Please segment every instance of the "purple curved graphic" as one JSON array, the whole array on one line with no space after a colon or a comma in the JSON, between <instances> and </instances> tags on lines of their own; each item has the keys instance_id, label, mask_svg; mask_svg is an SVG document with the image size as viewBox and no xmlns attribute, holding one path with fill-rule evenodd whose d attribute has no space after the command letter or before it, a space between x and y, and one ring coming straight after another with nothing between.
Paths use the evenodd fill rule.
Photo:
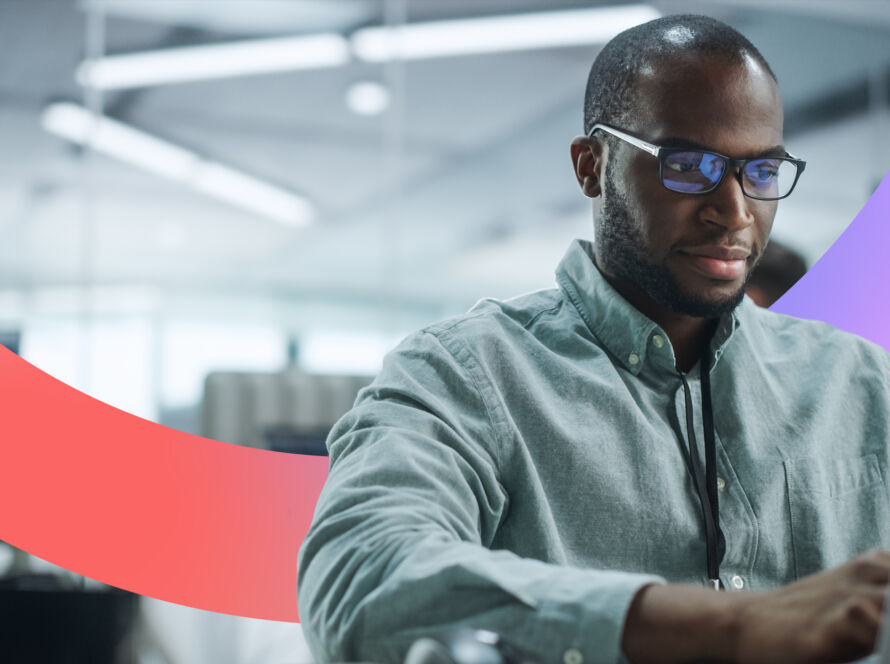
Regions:
<instances>
[{"instance_id":1,"label":"purple curved graphic","mask_svg":"<svg viewBox=\"0 0 890 664\"><path fill-rule=\"evenodd\" d=\"M890 350L890 249L890 174L888 174L855 219L826 253L790 291L772 306L771 310L803 318L820 320L865 338Z\"/></svg>"}]
</instances>

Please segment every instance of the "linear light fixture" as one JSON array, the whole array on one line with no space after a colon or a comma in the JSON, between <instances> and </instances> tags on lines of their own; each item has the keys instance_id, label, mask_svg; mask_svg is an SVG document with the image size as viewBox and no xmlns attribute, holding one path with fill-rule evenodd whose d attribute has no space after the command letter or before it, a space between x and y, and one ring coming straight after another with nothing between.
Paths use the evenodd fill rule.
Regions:
<instances>
[{"instance_id":1,"label":"linear light fixture","mask_svg":"<svg viewBox=\"0 0 890 664\"><path fill-rule=\"evenodd\" d=\"M604 43L621 31L660 16L660 12L646 3L573 10L542 12L407 24L399 27L371 27L358 30L349 39L334 33L286 38L259 39L229 43L168 49L110 56L81 63L77 71L78 83L98 89L117 89L304 69L335 67L347 64L353 56L368 62L384 62L395 58L419 59L574 46Z\"/></svg>"},{"instance_id":2,"label":"linear light fixture","mask_svg":"<svg viewBox=\"0 0 890 664\"><path fill-rule=\"evenodd\" d=\"M68 102L58 102L50 105L43 111L42 124L45 130L74 143L85 146L170 180L180 182L193 189L288 226L301 227L312 222L314 215L313 205L303 197L225 165L205 159L193 152L113 119L95 114L81 106Z\"/></svg>"},{"instance_id":3,"label":"linear light fixture","mask_svg":"<svg viewBox=\"0 0 890 664\"><path fill-rule=\"evenodd\" d=\"M660 16L660 12L645 3L610 7L533 13L408 24L396 27L376 27L360 29L351 37L355 54L364 61L381 62L397 58L406 59L417 59L574 46L605 42L623 30Z\"/></svg>"},{"instance_id":4,"label":"linear light fixture","mask_svg":"<svg viewBox=\"0 0 890 664\"><path fill-rule=\"evenodd\" d=\"M349 42L340 34L324 33L316 35L266 39L168 49L112 56L81 62L76 73L77 81L82 85L100 89L126 88L305 69L313 69L342 66L351 59Z\"/></svg>"}]
</instances>

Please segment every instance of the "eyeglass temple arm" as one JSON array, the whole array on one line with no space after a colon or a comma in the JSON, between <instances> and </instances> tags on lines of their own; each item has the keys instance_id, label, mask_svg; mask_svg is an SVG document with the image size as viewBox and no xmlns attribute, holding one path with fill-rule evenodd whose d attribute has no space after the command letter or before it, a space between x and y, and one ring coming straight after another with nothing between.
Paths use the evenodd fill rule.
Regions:
<instances>
[{"instance_id":1,"label":"eyeglass temple arm","mask_svg":"<svg viewBox=\"0 0 890 664\"><path fill-rule=\"evenodd\" d=\"M619 130L613 128L603 124L595 124L588 133L588 137L592 137L593 133L598 129L605 131L657 157L660 149L659 147L644 141Z\"/></svg>"}]
</instances>

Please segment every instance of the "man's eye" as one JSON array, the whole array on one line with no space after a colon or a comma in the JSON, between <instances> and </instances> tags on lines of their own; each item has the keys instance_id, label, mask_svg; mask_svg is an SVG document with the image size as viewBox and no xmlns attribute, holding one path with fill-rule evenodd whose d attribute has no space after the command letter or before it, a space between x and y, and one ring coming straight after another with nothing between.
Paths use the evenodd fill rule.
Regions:
<instances>
[{"instance_id":1,"label":"man's eye","mask_svg":"<svg viewBox=\"0 0 890 664\"><path fill-rule=\"evenodd\" d=\"M775 179L778 175L778 165L770 162L752 164L750 168L747 171L748 178L759 183L768 183Z\"/></svg>"}]
</instances>

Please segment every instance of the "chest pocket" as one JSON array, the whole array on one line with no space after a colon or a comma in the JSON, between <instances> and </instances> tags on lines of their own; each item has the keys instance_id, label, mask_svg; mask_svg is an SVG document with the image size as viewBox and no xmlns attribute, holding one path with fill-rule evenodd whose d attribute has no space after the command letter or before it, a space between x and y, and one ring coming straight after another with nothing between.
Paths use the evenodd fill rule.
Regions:
<instances>
[{"instance_id":1,"label":"chest pocket","mask_svg":"<svg viewBox=\"0 0 890 664\"><path fill-rule=\"evenodd\" d=\"M888 548L890 544L890 509L887 492L877 457L873 454L858 458L846 459L826 459L808 458L784 461L790 508L792 542L796 575L800 577L841 564L860 553L873 548Z\"/></svg>"}]
</instances>

